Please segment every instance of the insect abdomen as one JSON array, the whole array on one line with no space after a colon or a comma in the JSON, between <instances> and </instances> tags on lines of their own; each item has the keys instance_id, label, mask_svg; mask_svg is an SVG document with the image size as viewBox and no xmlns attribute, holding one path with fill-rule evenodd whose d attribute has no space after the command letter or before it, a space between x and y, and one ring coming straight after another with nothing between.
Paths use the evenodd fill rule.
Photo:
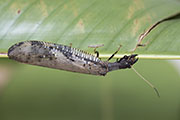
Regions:
<instances>
[{"instance_id":1,"label":"insect abdomen","mask_svg":"<svg viewBox=\"0 0 180 120\"><path fill-rule=\"evenodd\" d=\"M44 42L38 41L28 41L24 42L21 42L10 47L8 51L8 54L9 58L17 61L29 64L47 67L65 70L75 72L91 74L98 75L104 75L107 73L107 69L106 64L96 57L92 55L86 53L77 49L62 45Z\"/></svg>"}]
</instances>

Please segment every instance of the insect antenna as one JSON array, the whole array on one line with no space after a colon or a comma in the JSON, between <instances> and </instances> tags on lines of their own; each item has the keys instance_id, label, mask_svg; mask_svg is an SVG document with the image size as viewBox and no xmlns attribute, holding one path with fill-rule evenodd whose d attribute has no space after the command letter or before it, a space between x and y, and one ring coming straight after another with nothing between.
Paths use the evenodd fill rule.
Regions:
<instances>
[{"instance_id":1,"label":"insect antenna","mask_svg":"<svg viewBox=\"0 0 180 120\"><path fill-rule=\"evenodd\" d=\"M141 78L152 88L153 88L158 97L160 97L160 95L157 88L151 83L140 74L133 66L131 66L132 70Z\"/></svg>"}]
</instances>

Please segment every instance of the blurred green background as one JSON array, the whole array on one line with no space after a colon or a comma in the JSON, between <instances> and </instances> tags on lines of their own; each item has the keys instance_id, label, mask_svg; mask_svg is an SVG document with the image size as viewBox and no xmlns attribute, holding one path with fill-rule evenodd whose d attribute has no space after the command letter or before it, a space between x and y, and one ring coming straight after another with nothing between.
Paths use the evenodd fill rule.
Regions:
<instances>
[{"instance_id":1,"label":"blurred green background","mask_svg":"<svg viewBox=\"0 0 180 120\"><path fill-rule=\"evenodd\" d=\"M0 120L121 120L173 120L180 120L180 77L174 67L166 61L160 60L140 60L134 67L160 90L161 98L157 97L153 90L134 73L131 69L115 71L110 73L105 77L88 75L75 73L29 65L20 64L7 59L0 59L1 86L0 97ZM4 79L7 84L2 84Z\"/></svg>"},{"instance_id":2,"label":"blurred green background","mask_svg":"<svg viewBox=\"0 0 180 120\"><path fill-rule=\"evenodd\" d=\"M17 63L6 58L0 58L0 120L121 120L180 120L180 76L174 67L166 61L160 60L140 60L135 66L136 69L157 87L161 95L159 99L152 89L134 73L131 69L115 71L110 73L106 77L88 75L63 71ZM121 53L128 53L135 47L139 37L142 32L158 21L180 12L180 4L179 0L116 0L109 1L103 0L62 0L60 1L56 0L52 1L48 0L0 0L0 52L6 52L11 45L20 41L33 40L41 40L68 45L73 42L73 47L93 52L86 46L96 44L102 44L106 45L99 51L108 58L108 54L114 52L119 44L123 45ZM135 52L140 53L154 55L175 55L179 56L179 28L179 18L160 24L143 42L151 41L147 47L138 50Z\"/></svg>"}]
</instances>

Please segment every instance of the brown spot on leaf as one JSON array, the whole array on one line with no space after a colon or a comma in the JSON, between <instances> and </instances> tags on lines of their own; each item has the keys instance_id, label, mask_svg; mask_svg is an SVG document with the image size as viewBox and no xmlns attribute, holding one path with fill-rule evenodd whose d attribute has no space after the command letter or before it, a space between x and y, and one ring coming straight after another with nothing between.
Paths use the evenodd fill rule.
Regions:
<instances>
[{"instance_id":1,"label":"brown spot on leaf","mask_svg":"<svg viewBox=\"0 0 180 120\"><path fill-rule=\"evenodd\" d=\"M132 35L132 36L136 36L138 31L142 28L140 27L142 27L146 24L152 23L151 22L152 20L150 15L148 14L140 18L136 19L133 21L132 32L131 31Z\"/></svg>"},{"instance_id":2,"label":"brown spot on leaf","mask_svg":"<svg viewBox=\"0 0 180 120\"><path fill-rule=\"evenodd\" d=\"M65 3L64 8L65 9L67 9L67 5Z\"/></svg>"},{"instance_id":3,"label":"brown spot on leaf","mask_svg":"<svg viewBox=\"0 0 180 120\"><path fill-rule=\"evenodd\" d=\"M80 19L77 24L76 27L79 32L84 33L85 32L84 29L84 24L82 19Z\"/></svg>"},{"instance_id":4,"label":"brown spot on leaf","mask_svg":"<svg viewBox=\"0 0 180 120\"><path fill-rule=\"evenodd\" d=\"M139 10L143 9L144 8L144 4L142 0L133 0L131 5L129 6L128 10L127 19L131 19L134 14Z\"/></svg>"},{"instance_id":5,"label":"brown spot on leaf","mask_svg":"<svg viewBox=\"0 0 180 120\"><path fill-rule=\"evenodd\" d=\"M14 13L19 14L21 13L21 9L26 5L14 3L10 5L12 6L8 7L10 8L8 9Z\"/></svg>"},{"instance_id":6,"label":"brown spot on leaf","mask_svg":"<svg viewBox=\"0 0 180 120\"><path fill-rule=\"evenodd\" d=\"M44 17L48 16L47 6L46 3L42 0L40 0L40 6L39 6L43 16L46 16Z\"/></svg>"},{"instance_id":7,"label":"brown spot on leaf","mask_svg":"<svg viewBox=\"0 0 180 120\"><path fill-rule=\"evenodd\" d=\"M17 12L19 15L21 12L20 8Z\"/></svg>"},{"instance_id":8,"label":"brown spot on leaf","mask_svg":"<svg viewBox=\"0 0 180 120\"><path fill-rule=\"evenodd\" d=\"M73 12L74 16L78 16L78 13L76 9L74 9Z\"/></svg>"}]
</instances>

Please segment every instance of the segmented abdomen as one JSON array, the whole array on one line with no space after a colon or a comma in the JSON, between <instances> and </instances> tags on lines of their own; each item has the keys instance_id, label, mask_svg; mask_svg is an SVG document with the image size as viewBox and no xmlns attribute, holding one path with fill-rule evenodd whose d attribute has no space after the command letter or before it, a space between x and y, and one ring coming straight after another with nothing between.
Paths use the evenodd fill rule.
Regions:
<instances>
[{"instance_id":1,"label":"segmented abdomen","mask_svg":"<svg viewBox=\"0 0 180 120\"><path fill-rule=\"evenodd\" d=\"M29 64L36 65L53 68L65 70L75 72L91 74L98 75L104 75L108 72L107 69L107 64L96 57L83 51L67 46L62 45L38 41L24 41L26 42L21 42L10 47L8 51L8 54L9 58L17 61Z\"/></svg>"}]
</instances>

